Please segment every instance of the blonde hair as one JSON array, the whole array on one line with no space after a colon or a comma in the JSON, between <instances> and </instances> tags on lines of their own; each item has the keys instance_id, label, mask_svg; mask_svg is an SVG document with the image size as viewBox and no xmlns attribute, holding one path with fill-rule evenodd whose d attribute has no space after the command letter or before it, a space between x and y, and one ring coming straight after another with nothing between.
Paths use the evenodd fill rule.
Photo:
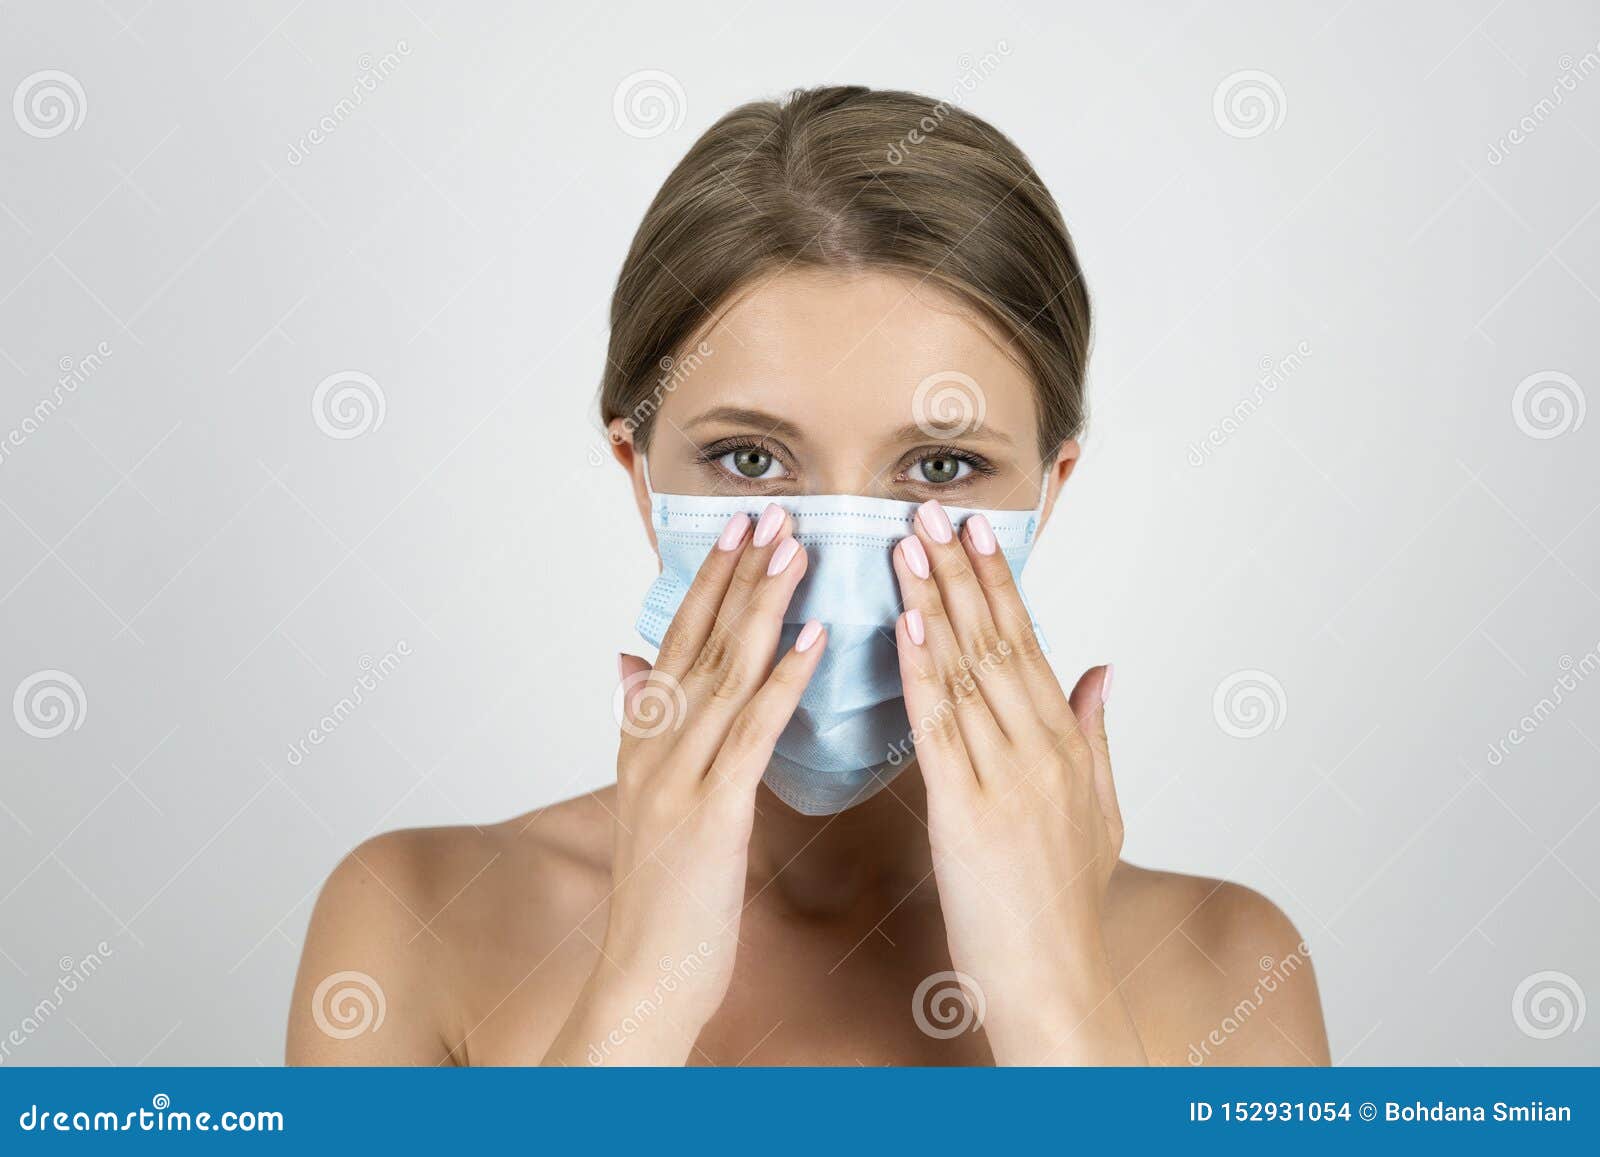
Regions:
<instances>
[{"instance_id":1,"label":"blonde hair","mask_svg":"<svg viewBox=\"0 0 1600 1157\"><path fill-rule=\"evenodd\" d=\"M609 350L599 401L603 423L625 417L640 448L647 448L660 394L658 378L728 297L753 278L785 268L882 269L933 282L970 305L996 326L1035 381L1041 457L1049 457L1085 423L1084 382L1090 341L1091 303L1061 212L1020 149L992 126L955 106L910 93L841 86L798 90L782 100L746 103L725 115L698 139L664 182L639 226L618 278L611 306Z\"/></svg>"}]
</instances>

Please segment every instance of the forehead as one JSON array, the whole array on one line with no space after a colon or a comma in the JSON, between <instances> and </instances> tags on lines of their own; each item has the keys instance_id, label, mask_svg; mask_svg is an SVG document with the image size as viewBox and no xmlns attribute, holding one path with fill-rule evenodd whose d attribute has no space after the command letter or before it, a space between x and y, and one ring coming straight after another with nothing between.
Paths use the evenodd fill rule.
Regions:
<instances>
[{"instance_id":1,"label":"forehead","mask_svg":"<svg viewBox=\"0 0 1600 1157\"><path fill-rule=\"evenodd\" d=\"M1035 389L1027 372L1003 347L1004 338L985 319L945 290L907 276L883 272L844 273L791 269L755 283L738 293L696 339L708 353L662 405L673 421L692 420L695 411L726 404L763 409L789 417L804 429L836 434L896 429L915 419L913 408L919 385L935 378L924 394L954 374L966 375L981 392L986 424L1010 434L1021 445L1031 445L1036 433Z\"/></svg>"}]
</instances>

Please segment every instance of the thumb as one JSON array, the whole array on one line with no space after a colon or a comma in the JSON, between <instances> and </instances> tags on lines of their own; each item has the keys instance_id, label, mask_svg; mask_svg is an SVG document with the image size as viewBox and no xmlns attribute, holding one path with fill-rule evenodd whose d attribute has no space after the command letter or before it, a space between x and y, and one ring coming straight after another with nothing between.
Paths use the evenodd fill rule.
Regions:
<instances>
[{"instance_id":1,"label":"thumb","mask_svg":"<svg viewBox=\"0 0 1600 1157\"><path fill-rule=\"evenodd\" d=\"M1081 677L1071 693L1070 703L1080 727L1093 753L1095 787L1101 809L1120 847L1123 828L1113 777L1105 721L1106 702L1109 698L1114 669L1112 663L1092 668Z\"/></svg>"},{"instance_id":2,"label":"thumb","mask_svg":"<svg viewBox=\"0 0 1600 1157\"><path fill-rule=\"evenodd\" d=\"M621 699L621 709L625 718L631 715L648 673L653 670L652 665L639 656L624 652L619 652L617 658L618 688Z\"/></svg>"}]
</instances>

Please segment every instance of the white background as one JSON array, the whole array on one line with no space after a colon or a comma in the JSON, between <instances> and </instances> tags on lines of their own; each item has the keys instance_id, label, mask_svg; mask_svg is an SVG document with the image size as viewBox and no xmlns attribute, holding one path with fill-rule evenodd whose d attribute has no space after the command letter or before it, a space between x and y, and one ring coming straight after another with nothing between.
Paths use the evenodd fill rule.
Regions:
<instances>
[{"instance_id":1,"label":"white background","mask_svg":"<svg viewBox=\"0 0 1600 1157\"><path fill-rule=\"evenodd\" d=\"M0 106L0 440L23 427L57 378L106 343L100 366L0 460L0 703L38 671L67 671L82 688L71 729L46 740L0 710L0 1037L28 1023L67 965L109 945L105 964L8 1052L6 1063L277 1063L291 978L316 887L345 850L380 829L499 819L609 781L614 664L654 568L618 470L592 461L603 444L593 415L612 280L649 197L694 137L733 104L807 84L855 82L957 98L1015 138L1063 205L1098 306L1088 452L1030 568L1030 593L1065 672L1116 660L1113 745L1135 863L1241 879L1285 906L1315 951L1336 1060L1357 1063L1600 1062L1600 1024L1547 1003L1555 1036L1525 1033L1512 1001L1524 978L1553 969L1569 999L1600 993L1600 677L1582 681L1496 766L1487 753L1600 644L1600 415L1577 412L1600 403L1600 17L1590 4L1107 5L1004 3L669 5L32 3L0 9L0 98L45 69L71 74L82 122L64 130ZM311 409L317 383L345 369L370 374L386 399L383 424L349 440L326 436ZM1213 694L1236 671L1265 671L1281 686L1267 731L1244 740L1219 727ZM630 136L613 115L617 87L647 68L668 72L680 90L657 136ZM298 767L287 749L403 639L413 653ZM1266 71L1280 90L1259 135L1234 135L1213 94L1240 70ZM1190 451L1303 342L1302 363L1196 467ZM1543 424L1513 404L1519 382L1549 370L1573 381ZM400 62L347 116L334 111L385 53ZM336 126L292 164L290 152L326 116ZM989 55L999 61L970 92L959 85Z\"/></svg>"}]
</instances>

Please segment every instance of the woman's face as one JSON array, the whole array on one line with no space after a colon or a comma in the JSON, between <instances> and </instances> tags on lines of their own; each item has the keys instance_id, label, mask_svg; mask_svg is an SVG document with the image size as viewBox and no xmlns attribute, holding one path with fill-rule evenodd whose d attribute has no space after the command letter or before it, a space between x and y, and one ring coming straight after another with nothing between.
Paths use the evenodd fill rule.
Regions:
<instances>
[{"instance_id":1,"label":"woman's face","mask_svg":"<svg viewBox=\"0 0 1600 1157\"><path fill-rule=\"evenodd\" d=\"M650 483L657 492L706 495L853 494L920 502L933 497L950 506L1008 509L1032 508L1038 501L1043 471L1051 472L1050 499L1077 457L1073 442L1052 463L1040 463L1033 383L1025 370L1002 350L999 336L966 306L929 284L887 273L840 274L826 271L786 271L751 286L734 300L663 376L648 454ZM642 469L630 446L618 445L618 457L633 470L643 506Z\"/></svg>"}]
</instances>

